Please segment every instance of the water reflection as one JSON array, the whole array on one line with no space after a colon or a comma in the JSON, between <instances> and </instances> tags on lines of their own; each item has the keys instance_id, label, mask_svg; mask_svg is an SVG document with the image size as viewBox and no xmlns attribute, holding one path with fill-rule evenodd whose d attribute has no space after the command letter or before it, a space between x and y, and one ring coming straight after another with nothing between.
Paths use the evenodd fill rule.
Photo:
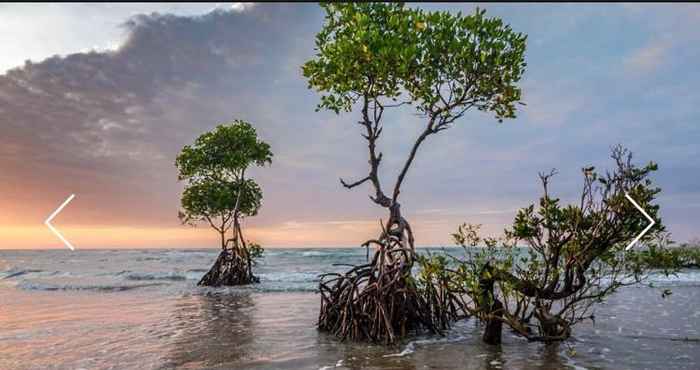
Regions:
<instances>
[{"instance_id":1,"label":"water reflection","mask_svg":"<svg viewBox=\"0 0 700 370\"><path fill-rule=\"evenodd\" d=\"M167 317L168 332L161 335L169 336L170 348L161 368L182 368L311 369L403 369L412 370L425 368L491 370L506 369L539 370L552 370L570 367L563 355L564 347L527 344L511 336L505 340L503 346L484 345L480 339L480 328L472 323L462 323L446 337L433 336L406 342L394 347L347 342L340 342L334 337L317 331L315 327L317 308L316 296L306 294L261 294L231 290L220 291L203 291L182 296L171 306L172 312Z\"/></svg>"},{"instance_id":2,"label":"water reflection","mask_svg":"<svg viewBox=\"0 0 700 370\"><path fill-rule=\"evenodd\" d=\"M248 360L255 351L254 334L253 312L256 308L255 301L249 293L215 292L199 292L183 296L173 307L169 325L172 332L172 347L162 368L193 368L212 367L228 364L240 363Z\"/></svg>"}]
</instances>

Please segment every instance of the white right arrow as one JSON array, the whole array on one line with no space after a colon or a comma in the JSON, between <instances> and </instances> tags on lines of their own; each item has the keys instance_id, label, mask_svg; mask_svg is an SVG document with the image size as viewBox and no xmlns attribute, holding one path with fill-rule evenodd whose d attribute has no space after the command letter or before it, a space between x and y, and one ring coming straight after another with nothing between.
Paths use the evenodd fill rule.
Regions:
<instances>
[{"instance_id":1,"label":"white right arrow","mask_svg":"<svg viewBox=\"0 0 700 370\"><path fill-rule=\"evenodd\" d=\"M629 250L642 236L648 232L651 227L655 224L655 220L648 215L643 208L638 205L630 195L626 192L625 191L625 196L650 222L650 223L633 241L629 243L625 249L625 250Z\"/></svg>"},{"instance_id":2,"label":"white right arrow","mask_svg":"<svg viewBox=\"0 0 700 370\"><path fill-rule=\"evenodd\" d=\"M54 228L52 224L50 223L53 218L75 197L75 194L71 194L44 222L47 227L69 248L74 252L74 247L68 242L58 230Z\"/></svg>"}]
</instances>

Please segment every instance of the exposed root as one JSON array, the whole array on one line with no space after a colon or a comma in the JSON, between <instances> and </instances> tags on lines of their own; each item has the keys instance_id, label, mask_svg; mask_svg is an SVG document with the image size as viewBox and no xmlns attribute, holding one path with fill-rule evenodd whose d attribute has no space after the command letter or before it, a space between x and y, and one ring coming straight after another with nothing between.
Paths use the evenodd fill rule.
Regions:
<instances>
[{"instance_id":1,"label":"exposed root","mask_svg":"<svg viewBox=\"0 0 700 370\"><path fill-rule=\"evenodd\" d=\"M258 283L260 280L249 271L247 261L240 254L234 254L232 250L222 250L215 263L211 268L201 279L198 284L201 286L227 286L242 285L254 283Z\"/></svg>"},{"instance_id":2,"label":"exposed root","mask_svg":"<svg viewBox=\"0 0 700 370\"><path fill-rule=\"evenodd\" d=\"M228 240L211 269L202 277L198 283L199 286L225 286L244 285L254 283L258 283L259 279L252 274L252 260L241 232L240 225L237 221L234 226L234 238ZM227 246L231 244L230 248Z\"/></svg>"},{"instance_id":3,"label":"exposed root","mask_svg":"<svg viewBox=\"0 0 700 370\"><path fill-rule=\"evenodd\" d=\"M426 330L432 333L440 333L447 328L449 321L434 295L418 288L411 274L411 270L416 259L411 231L404 219L399 223L395 223L395 229L384 230L380 239L369 241L362 246L369 248L371 244L376 247L372 259L366 264L355 266L344 274L332 273L322 275L319 288L322 299L318 325L320 330L332 333L342 340L368 341L373 342L393 343L412 332Z\"/></svg>"}]
</instances>

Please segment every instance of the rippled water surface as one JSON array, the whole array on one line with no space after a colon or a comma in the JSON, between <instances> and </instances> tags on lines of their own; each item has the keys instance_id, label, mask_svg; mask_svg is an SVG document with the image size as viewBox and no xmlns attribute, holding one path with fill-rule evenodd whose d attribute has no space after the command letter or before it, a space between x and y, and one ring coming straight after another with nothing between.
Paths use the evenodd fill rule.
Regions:
<instances>
[{"instance_id":1,"label":"rippled water surface","mask_svg":"<svg viewBox=\"0 0 700 370\"><path fill-rule=\"evenodd\" d=\"M331 264L362 262L365 255L362 249L276 249L269 252L256 271L263 281L254 287L213 289L196 287L196 283L216 257L216 251L166 250L92 251L0 251L0 369L249 369L620 369L700 369L700 271L688 270L673 278L654 277L654 287L627 288L596 309L596 324L588 322L575 328L575 339L565 345L549 346L531 343L507 334L502 347L486 346L479 341L479 326L471 321L460 322L444 336L421 336L392 347L338 342L314 329L319 298L315 293L317 274L343 268ZM661 292L669 287L673 293L669 298L661 298Z\"/></svg>"}]
</instances>

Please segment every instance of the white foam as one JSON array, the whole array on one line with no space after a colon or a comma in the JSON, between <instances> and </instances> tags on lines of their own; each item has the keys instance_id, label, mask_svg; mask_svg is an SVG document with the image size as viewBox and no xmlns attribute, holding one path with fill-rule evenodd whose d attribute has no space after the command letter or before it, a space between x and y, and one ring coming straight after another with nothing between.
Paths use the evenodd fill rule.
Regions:
<instances>
[{"instance_id":1,"label":"white foam","mask_svg":"<svg viewBox=\"0 0 700 370\"><path fill-rule=\"evenodd\" d=\"M383 355L383 357L402 357L407 356L415 352L416 346L436 344L445 343L451 343L461 341L466 338L463 336L456 336L449 338L440 338L428 339L416 340L409 342L403 350L399 353Z\"/></svg>"}]
</instances>

